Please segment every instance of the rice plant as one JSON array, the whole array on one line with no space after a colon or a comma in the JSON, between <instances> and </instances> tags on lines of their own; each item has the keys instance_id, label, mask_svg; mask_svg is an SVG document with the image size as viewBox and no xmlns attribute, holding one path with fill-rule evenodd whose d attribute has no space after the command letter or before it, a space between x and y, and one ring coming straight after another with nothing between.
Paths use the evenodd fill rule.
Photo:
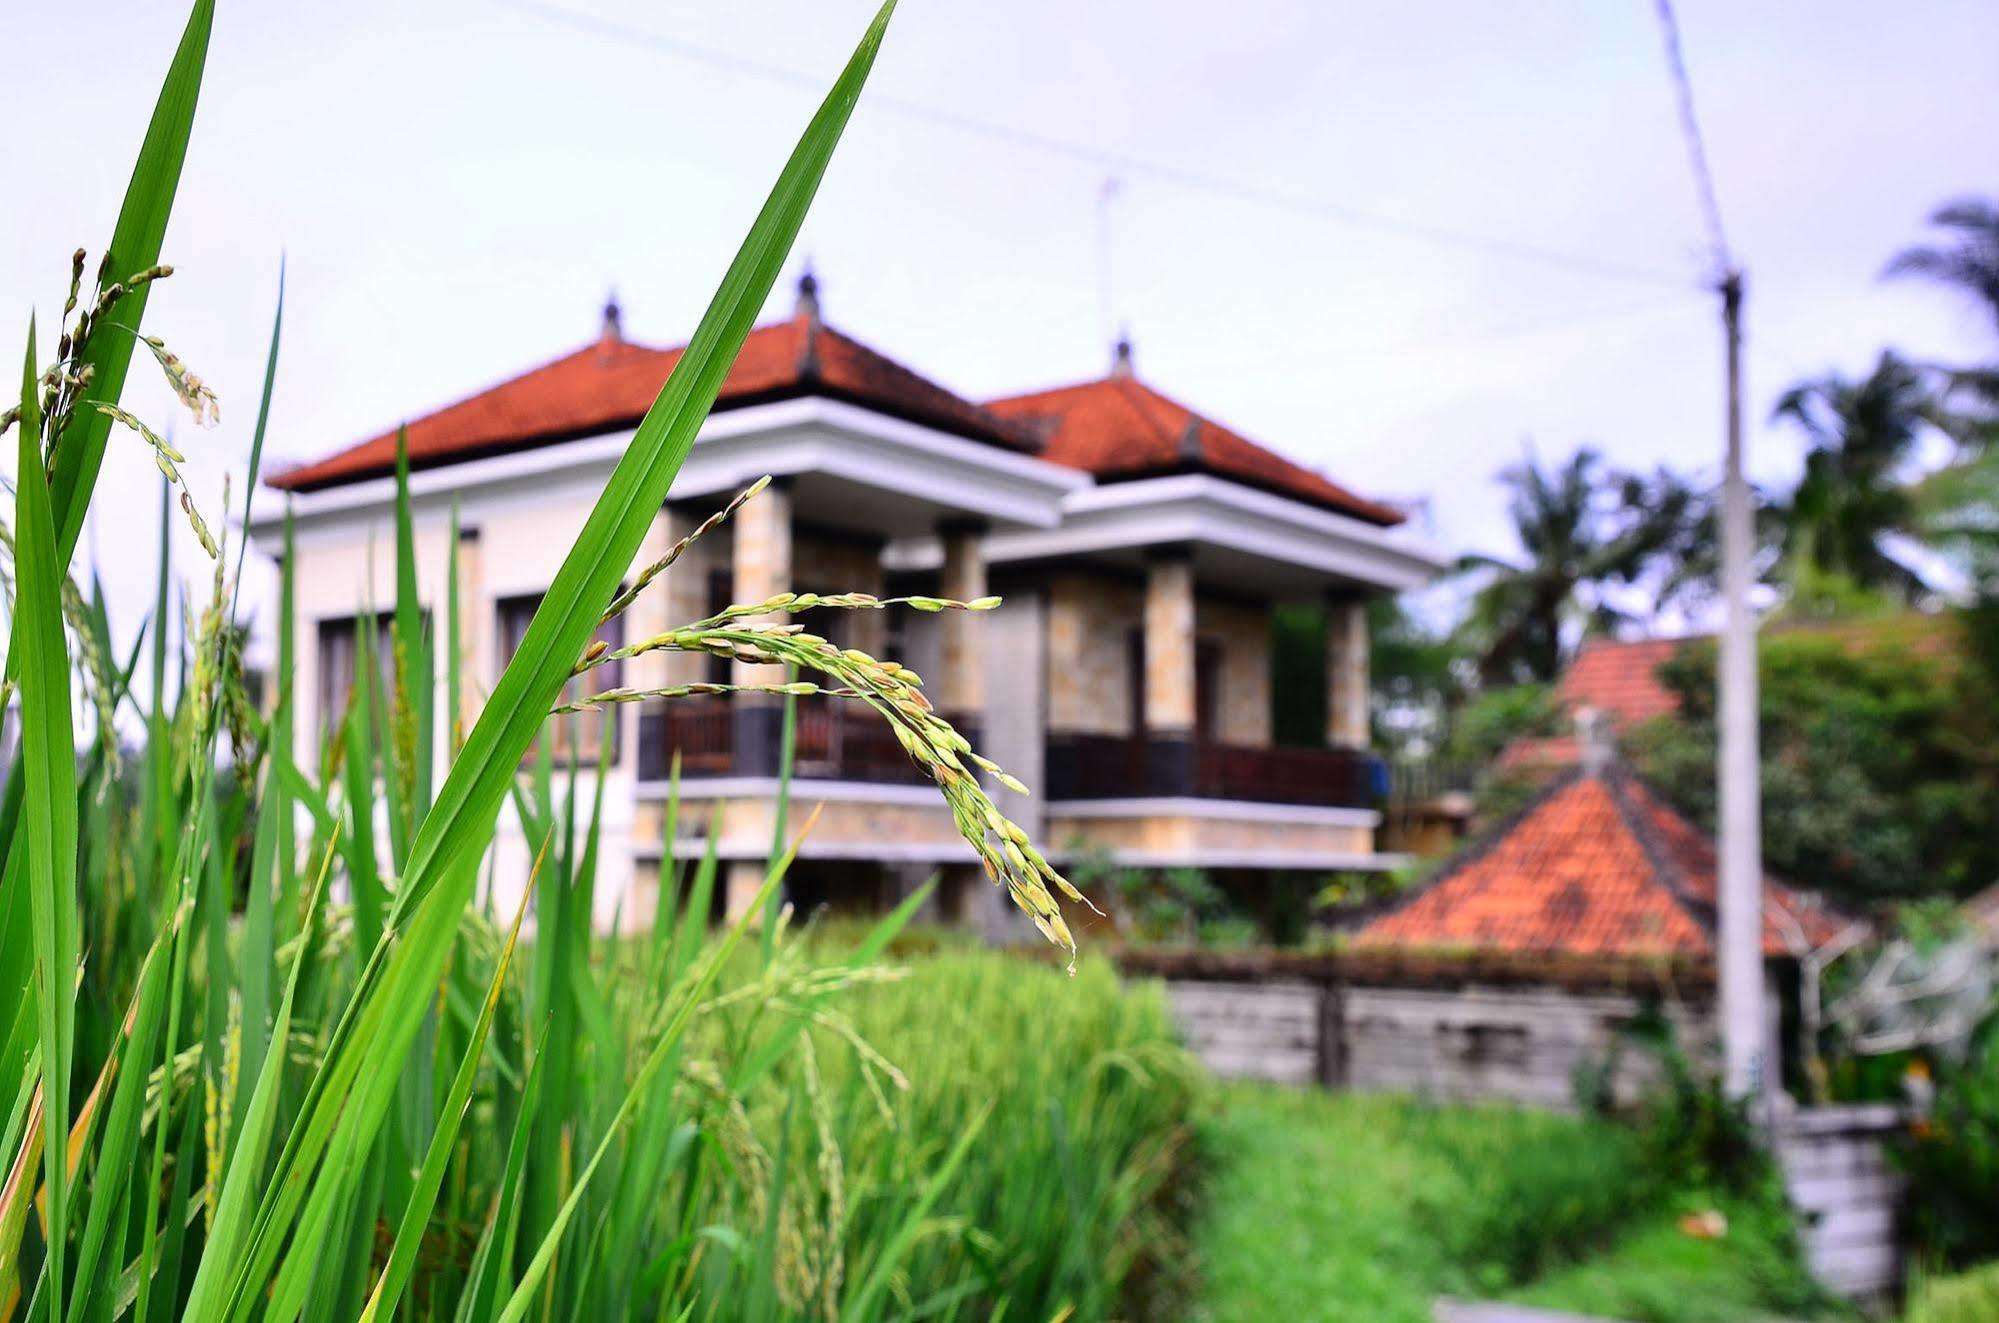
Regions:
<instances>
[{"instance_id":1,"label":"rice plant","mask_svg":"<svg viewBox=\"0 0 1999 1323\"><path fill-rule=\"evenodd\" d=\"M845 949L794 939L776 897L803 830L778 850L744 922L708 932L716 863L662 871L656 919L643 937L600 939L591 926L604 785L556 765L543 727L566 687L610 659L589 637L664 568L619 587L788 251L872 65L894 6L884 5L799 141L684 353L605 487L511 660L478 714L434 710L439 663L455 673L462 655L455 596L439 641L419 600L405 456L398 456L395 614L361 643L391 666L357 665L353 695L310 767L294 762L292 555L282 561L275 694L261 707L249 698L226 489L205 514L161 428L118 404L131 359L142 348L199 425L216 421L216 394L142 322L191 127L212 23L212 0L197 0L165 81L111 241L94 268L78 253L59 326L28 331L19 403L0 416L17 441L16 502L4 549L12 631L2 689L19 739L0 808L0 1255L0 1321L225 1320L971 1317L1009 1300L1103 1304L1139 1257L1127 1234L1092 1239L1097 1215L1128 1232L1165 1184L1191 1086L1155 1005L1098 1051L1078 1039L1027 1076L1055 1111L990 1124L991 1105L1021 1097L1019 1085L925 1123L906 1108L909 1078L845 1006L895 979L880 957L920 896ZM888 610L874 597L789 595L736 608L622 650L700 650L773 665L775 692L869 705L932 776L986 869L1053 941L1074 948L1051 890L1076 895L980 788L980 775L1004 776L933 712L911 672L832 645L791 617L806 610ZM114 430L148 452L163 477L160 566L150 631L120 653L97 586L76 583L69 563ZM981 1147L1015 1150L1042 1124L1078 1172L1088 1169L1065 1125L1105 1139L1098 1175L1066 1189L1062 1246L1036 1247L1032 1222L979 1203L965 1166ZM498 817L508 802L539 851L527 895L506 915L479 902ZM214 564L203 602L170 647L167 503L176 503ZM256 485L283 318L282 280L242 501ZM1046 993L982 1004L1032 1037ZM1143 1132L1116 1128L1151 1080L1173 1080ZM903 599L908 610L985 610L996 603ZM652 695L612 689L584 696L582 711Z\"/></svg>"}]
</instances>

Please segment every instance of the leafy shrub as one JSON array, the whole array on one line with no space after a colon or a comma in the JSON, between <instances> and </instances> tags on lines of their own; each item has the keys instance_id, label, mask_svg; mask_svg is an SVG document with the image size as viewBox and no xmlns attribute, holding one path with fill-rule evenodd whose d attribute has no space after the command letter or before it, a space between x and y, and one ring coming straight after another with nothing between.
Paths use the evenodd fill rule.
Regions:
<instances>
[{"instance_id":1,"label":"leafy shrub","mask_svg":"<svg viewBox=\"0 0 1999 1323\"><path fill-rule=\"evenodd\" d=\"M1768 633L1761 642L1760 703L1765 856L1775 873L1801 879L1853 908L1928 894L1966 895L1999 877L1999 835L1988 828L1999 815L1999 711L1990 674L1974 661L1968 630L1921 618L1878 626L1882 639L1862 647L1852 636L1801 631ZM1689 645L1660 668L1660 677L1679 697L1680 717L1647 723L1627 740L1634 762L1674 803L1711 831L1714 823L1715 648L1701 641Z\"/></svg>"},{"instance_id":2,"label":"leafy shrub","mask_svg":"<svg viewBox=\"0 0 1999 1323\"><path fill-rule=\"evenodd\" d=\"M1999 1261L1959 1275L1931 1277L1918 1282L1912 1290L1905 1323L1990 1323L1999 1318Z\"/></svg>"},{"instance_id":3,"label":"leafy shrub","mask_svg":"<svg viewBox=\"0 0 1999 1323\"><path fill-rule=\"evenodd\" d=\"M1442 1150L1460 1176L1460 1186L1423 1207L1424 1219L1476 1286L1486 1289L1521 1283L1607 1244L1622 1228L1657 1205L1666 1188L1651 1164L1639 1136L1621 1125L1595 1118L1574 1119L1508 1108L1481 1108L1488 1124L1457 1127L1438 1135Z\"/></svg>"},{"instance_id":4,"label":"leafy shrub","mask_svg":"<svg viewBox=\"0 0 1999 1323\"><path fill-rule=\"evenodd\" d=\"M1746 1103L1726 1098L1717 1078L1696 1068L1684 1051L1673 1024L1656 1002L1648 1004L1623 1028L1602 1060L1581 1062L1576 1077L1577 1105L1590 1114L1624 1120L1639 1136L1647 1164L1661 1181L1674 1188L1707 1188L1738 1195L1756 1194L1776 1175ZM1622 1107L1613 1087L1627 1059L1639 1055L1653 1064L1653 1084L1635 1106Z\"/></svg>"},{"instance_id":5,"label":"leafy shrub","mask_svg":"<svg viewBox=\"0 0 1999 1323\"><path fill-rule=\"evenodd\" d=\"M1994 1014L1977 1029L1962 1060L1940 1062L1935 1068L1935 1101L1929 1118L1915 1127L1898 1152L1911 1183L1909 1200L1912 1228L1924 1248L1947 1265L1963 1266L1999 1256L1999 1014Z\"/></svg>"}]
</instances>

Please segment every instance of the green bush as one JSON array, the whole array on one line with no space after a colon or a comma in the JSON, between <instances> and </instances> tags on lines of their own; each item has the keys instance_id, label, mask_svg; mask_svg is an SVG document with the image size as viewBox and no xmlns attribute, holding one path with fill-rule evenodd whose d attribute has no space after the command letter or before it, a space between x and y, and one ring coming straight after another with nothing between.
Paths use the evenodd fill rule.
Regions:
<instances>
[{"instance_id":1,"label":"green bush","mask_svg":"<svg viewBox=\"0 0 1999 1323\"><path fill-rule=\"evenodd\" d=\"M1999 1318L1999 1261L1955 1276L1929 1278L1914 1284L1905 1323L1992 1323Z\"/></svg>"},{"instance_id":2,"label":"green bush","mask_svg":"<svg viewBox=\"0 0 1999 1323\"><path fill-rule=\"evenodd\" d=\"M1977 1029L1962 1061L1940 1063L1935 1072L1935 1100L1930 1117L1913 1131L1897 1152L1911 1182L1910 1205L1912 1228L1924 1250L1948 1265L1965 1266L1999 1256L1999 1015L1993 1015Z\"/></svg>"},{"instance_id":3,"label":"green bush","mask_svg":"<svg viewBox=\"0 0 1999 1323\"><path fill-rule=\"evenodd\" d=\"M1895 627L1882 625L1879 639L1863 646L1853 636L1802 631L1766 633L1760 646L1760 711L1765 856L1775 873L1798 880L1853 908L1926 895L1966 896L1999 876L1999 835L1989 828L1999 816L1999 710L1991 674L1973 661L1972 630L1917 618ZM1660 679L1679 696L1680 717L1650 722L1632 733L1627 745L1636 766L1679 807L1708 829L1714 828L1715 648L1708 642L1691 643L1660 668Z\"/></svg>"},{"instance_id":4,"label":"green bush","mask_svg":"<svg viewBox=\"0 0 1999 1323\"><path fill-rule=\"evenodd\" d=\"M1477 1287L1489 1289L1528 1281L1553 1267L1603 1247L1635 1219L1656 1208L1666 1188L1637 1133L1611 1122L1497 1108L1474 1111L1486 1124L1459 1126L1438 1135L1440 1150L1459 1174L1459 1186L1427 1201L1420 1211L1436 1236Z\"/></svg>"}]
</instances>

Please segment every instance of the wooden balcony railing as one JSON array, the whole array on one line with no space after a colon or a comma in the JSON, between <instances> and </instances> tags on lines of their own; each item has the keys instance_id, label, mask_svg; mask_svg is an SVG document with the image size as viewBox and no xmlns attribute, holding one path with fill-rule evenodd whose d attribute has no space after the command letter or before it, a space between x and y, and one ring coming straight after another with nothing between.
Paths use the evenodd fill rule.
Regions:
<instances>
[{"instance_id":1,"label":"wooden balcony railing","mask_svg":"<svg viewBox=\"0 0 1999 1323\"><path fill-rule=\"evenodd\" d=\"M1324 748L1242 746L1202 740L1160 740L1139 736L1057 733L1049 736L1045 778L1051 800L1182 796L1323 807L1378 807L1386 788L1382 761L1366 751Z\"/></svg>"},{"instance_id":2,"label":"wooden balcony railing","mask_svg":"<svg viewBox=\"0 0 1999 1323\"><path fill-rule=\"evenodd\" d=\"M683 778L767 774L775 765L781 726L769 705L757 715L763 720L747 721L728 698L671 700L640 712L638 774L641 780L665 779L674 753L679 751ZM854 700L806 699L798 704L794 751L794 774L800 778L925 785L930 778L909 759L882 716ZM961 718L953 723L976 743L977 728Z\"/></svg>"}]
</instances>

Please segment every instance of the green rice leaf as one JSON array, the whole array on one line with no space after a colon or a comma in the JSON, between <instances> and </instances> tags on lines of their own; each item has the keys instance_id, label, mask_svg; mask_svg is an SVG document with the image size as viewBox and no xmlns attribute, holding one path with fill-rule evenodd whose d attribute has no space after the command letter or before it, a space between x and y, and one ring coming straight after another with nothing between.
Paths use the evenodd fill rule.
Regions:
<instances>
[{"instance_id":1,"label":"green rice leaf","mask_svg":"<svg viewBox=\"0 0 1999 1323\"><path fill-rule=\"evenodd\" d=\"M44 1175L48 1227L49 1317L63 1317L69 1198L65 1142L69 1128L78 958L76 774L68 652L60 605L61 571L40 443L41 431L35 365L35 330L31 319L23 377L16 490L16 603L14 646L21 692L20 773L24 784L25 860L35 938L37 995L41 1005L40 1041L44 1106Z\"/></svg>"},{"instance_id":2,"label":"green rice leaf","mask_svg":"<svg viewBox=\"0 0 1999 1323\"><path fill-rule=\"evenodd\" d=\"M129 183L105 258L110 280L118 280L155 265L159 258L192 127L213 18L213 0L197 0L162 86ZM67 565L80 535L112 422L94 407L78 408L58 442L51 497L60 566ZM116 403L121 395L151 286L143 285L118 301L109 322L130 332L93 335L82 361L92 373L84 401Z\"/></svg>"}]
</instances>

